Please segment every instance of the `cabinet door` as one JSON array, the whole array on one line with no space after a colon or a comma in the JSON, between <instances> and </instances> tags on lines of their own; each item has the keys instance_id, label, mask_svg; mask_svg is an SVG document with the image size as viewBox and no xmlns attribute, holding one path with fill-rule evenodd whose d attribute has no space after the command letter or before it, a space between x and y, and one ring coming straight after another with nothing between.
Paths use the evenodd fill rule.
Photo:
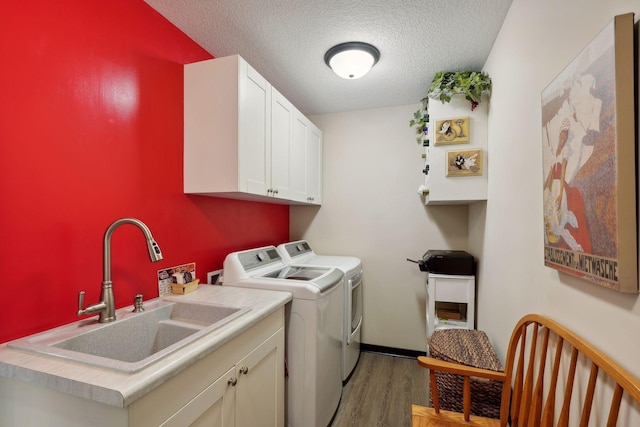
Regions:
<instances>
[{"instance_id":1,"label":"cabinet door","mask_svg":"<svg viewBox=\"0 0 640 427\"><path fill-rule=\"evenodd\" d=\"M309 203L318 204L322 204L322 133L316 126L309 122L309 134L307 142L307 195Z\"/></svg>"},{"instance_id":2,"label":"cabinet door","mask_svg":"<svg viewBox=\"0 0 640 427\"><path fill-rule=\"evenodd\" d=\"M265 341L237 364L236 409L236 424L240 426L279 427L284 426L284 329L282 328Z\"/></svg>"},{"instance_id":3,"label":"cabinet door","mask_svg":"<svg viewBox=\"0 0 640 427\"><path fill-rule=\"evenodd\" d=\"M288 199L290 196L290 164L294 117L294 108L292 104L274 88L272 88L271 127L271 137L270 170L271 174L270 179L270 185L267 191L271 190L271 195L278 198Z\"/></svg>"},{"instance_id":4,"label":"cabinet door","mask_svg":"<svg viewBox=\"0 0 640 427\"><path fill-rule=\"evenodd\" d=\"M309 123L308 119L296 110L293 129L293 137L291 151L291 199L297 201L304 202L308 202L307 197L307 178L306 174L307 164L307 143L309 131Z\"/></svg>"},{"instance_id":5,"label":"cabinet door","mask_svg":"<svg viewBox=\"0 0 640 427\"><path fill-rule=\"evenodd\" d=\"M269 156L270 150L271 114L271 85L245 61L241 58L239 63L238 148L238 181L240 190L254 194L267 195L268 181L270 174L270 160Z\"/></svg>"},{"instance_id":6,"label":"cabinet door","mask_svg":"<svg viewBox=\"0 0 640 427\"><path fill-rule=\"evenodd\" d=\"M235 426L235 392L233 384L236 379L236 368L234 367L228 371L162 424L161 427L183 427L188 426L192 427L209 426L231 427Z\"/></svg>"}]
</instances>

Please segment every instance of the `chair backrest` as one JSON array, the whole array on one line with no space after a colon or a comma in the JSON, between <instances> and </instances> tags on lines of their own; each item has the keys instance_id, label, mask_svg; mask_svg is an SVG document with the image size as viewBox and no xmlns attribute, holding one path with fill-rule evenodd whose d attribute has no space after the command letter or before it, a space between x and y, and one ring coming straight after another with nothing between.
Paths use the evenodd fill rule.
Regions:
<instances>
[{"instance_id":1,"label":"chair backrest","mask_svg":"<svg viewBox=\"0 0 640 427\"><path fill-rule=\"evenodd\" d=\"M511 383L511 389L505 385L503 389L500 419L503 426L510 417L511 426L587 426L595 405L598 418L607 418L607 426L616 426L624 394L628 404L640 407L640 381L598 349L559 323L540 315L531 314L522 318L515 327L508 348L505 371L507 383Z\"/></svg>"}]
</instances>

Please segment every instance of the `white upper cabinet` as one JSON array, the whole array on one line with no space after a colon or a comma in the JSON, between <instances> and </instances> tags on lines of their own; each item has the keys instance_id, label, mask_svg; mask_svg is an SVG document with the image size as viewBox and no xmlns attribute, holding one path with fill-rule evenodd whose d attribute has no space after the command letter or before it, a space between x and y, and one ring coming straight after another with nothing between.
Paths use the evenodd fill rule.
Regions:
<instances>
[{"instance_id":1,"label":"white upper cabinet","mask_svg":"<svg viewBox=\"0 0 640 427\"><path fill-rule=\"evenodd\" d=\"M202 105L200 114L204 115L211 114L209 120L217 125L224 121L226 127L232 128L237 125L237 139L234 145L234 138L226 140L226 135L232 135L232 132L224 131L225 139L219 138L217 131L209 136L205 134L202 143L228 145L224 150L232 152L237 144L238 166L238 190L254 194L265 194L269 185L270 164L268 154L270 150L270 140L269 136L271 125L269 119L272 104L271 99L272 94L270 84L249 65L238 57L236 75L230 78L230 83L235 83L237 77L238 100L222 107L222 111L216 109L207 111ZM221 96L216 93L211 93L212 97ZM212 106L220 106L217 100ZM235 94L229 94L232 98ZM217 159L213 158L214 164ZM185 109L187 103L185 98Z\"/></svg>"},{"instance_id":2,"label":"white upper cabinet","mask_svg":"<svg viewBox=\"0 0 640 427\"><path fill-rule=\"evenodd\" d=\"M301 147L296 144L296 118L298 114L297 109L241 57L236 55L184 65L184 193L283 203L317 203L318 197L312 202L306 192L306 183L303 197L296 193L295 187L300 184L297 177L302 167L306 178L308 163L299 164Z\"/></svg>"},{"instance_id":3,"label":"white upper cabinet","mask_svg":"<svg viewBox=\"0 0 640 427\"><path fill-rule=\"evenodd\" d=\"M290 199L291 177L290 167L293 132L294 114L295 108L291 103L274 88L272 88L271 127L271 145L270 154L271 158L270 181L270 185L267 191L271 195L278 198L286 199Z\"/></svg>"},{"instance_id":4,"label":"white upper cabinet","mask_svg":"<svg viewBox=\"0 0 640 427\"><path fill-rule=\"evenodd\" d=\"M309 122L310 127L309 137L307 141L307 154L306 165L307 187L307 202L318 205L322 203L322 132L316 126Z\"/></svg>"},{"instance_id":5,"label":"white upper cabinet","mask_svg":"<svg viewBox=\"0 0 640 427\"><path fill-rule=\"evenodd\" d=\"M291 155L291 198L296 201L313 204L321 204L322 157L322 132L306 117L296 110L294 121L293 140Z\"/></svg>"},{"instance_id":6,"label":"white upper cabinet","mask_svg":"<svg viewBox=\"0 0 640 427\"><path fill-rule=\"evenodd\" d=\"M303 116L300 112L296 110L294 118L293 128L293 141L291 153L291 181L292 198L297 201L302 202L307 201L306 157L307 155L307 143L309 131L309 122L307 118Z\"/></svg>"}]
</instances>

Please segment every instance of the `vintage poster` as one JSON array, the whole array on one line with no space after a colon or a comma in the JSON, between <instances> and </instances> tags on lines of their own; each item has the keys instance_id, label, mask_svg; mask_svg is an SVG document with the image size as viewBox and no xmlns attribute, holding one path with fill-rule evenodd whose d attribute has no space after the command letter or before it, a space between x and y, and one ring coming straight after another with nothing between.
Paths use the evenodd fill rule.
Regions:
<instances>
[{"instance_id":1,"label":"vintage poster","mask_svg":"<svg viewBox=\"0 0 640 427\"><path fill-rule=\"evenodd\" d=\"M633 13L616 17L542 92L542 146L543 168L544 252L545 265L622 292L638 292L637 255L636 198L633 51Z\"/></svg>"}]
</instances>

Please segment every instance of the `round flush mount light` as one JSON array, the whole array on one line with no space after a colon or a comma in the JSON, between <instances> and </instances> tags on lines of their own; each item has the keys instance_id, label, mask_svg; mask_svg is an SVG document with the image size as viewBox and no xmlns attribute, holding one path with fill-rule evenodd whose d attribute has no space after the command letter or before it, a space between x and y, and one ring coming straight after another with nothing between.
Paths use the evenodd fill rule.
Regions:
<instances>
[{"instance_id":1,"label":"round flush mount light","mask_svg":"<svg viewBox=\"0 0 640 427\"><path fill-rule=\"evenodd\" d=\"M380 53L377 48L369 44L361 42L347 42L335 46L329 49L324 56L325 63L339 76L345 79L356 79L365 75L378 61L380 57Z\"/></svg>"}]
</instances>

